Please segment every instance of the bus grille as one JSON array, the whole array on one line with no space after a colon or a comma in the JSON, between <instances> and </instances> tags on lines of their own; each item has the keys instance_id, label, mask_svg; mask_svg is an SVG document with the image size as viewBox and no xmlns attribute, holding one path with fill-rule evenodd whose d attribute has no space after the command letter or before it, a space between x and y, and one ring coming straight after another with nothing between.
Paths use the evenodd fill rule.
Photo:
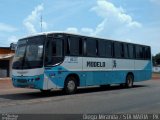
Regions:
<instances>
[{"instance_id":1,"label":"bus grille","mask_svg":"<svg viewBox=\"0 0 160 120\"><path fill-rule=\"evenodd\" d=\"M25 79L18 79L17 82L20 83L27 83L27 80Z\"/></svg>"}]
</instances>

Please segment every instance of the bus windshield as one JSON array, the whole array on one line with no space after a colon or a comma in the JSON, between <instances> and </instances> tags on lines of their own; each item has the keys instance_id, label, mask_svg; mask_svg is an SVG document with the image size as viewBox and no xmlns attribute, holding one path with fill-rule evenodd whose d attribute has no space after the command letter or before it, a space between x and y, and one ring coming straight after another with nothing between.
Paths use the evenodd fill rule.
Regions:
<instances>
[{"instance_id":1,"label":"bus windshield","mask_svg":"<svg viewBox=\"0 0 160 120\"><path fill-rule=\"evenodd\" d=\"M43 66L43 56L44 46L44 42L45 36L37 36L35 37L27 38L19 40L16 52L13 63L13 69L24 69L39 68Z\"/></svg>"}]
</instances>

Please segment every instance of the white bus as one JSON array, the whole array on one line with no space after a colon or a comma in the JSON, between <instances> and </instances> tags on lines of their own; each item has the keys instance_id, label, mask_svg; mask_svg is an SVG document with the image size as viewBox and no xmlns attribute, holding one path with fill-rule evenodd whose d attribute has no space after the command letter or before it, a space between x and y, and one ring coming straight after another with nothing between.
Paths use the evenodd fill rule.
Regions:
<instances>
[{"instance_id":1,"label":"white bus","mask_svg":"<svg viewBox=\"0 0 160 120\"><path fill-rule=\"evenodd\" d=\"M127 87L133 87L133 82L137 82L151 79L152 69L151 54L151 50L149 46L117 41L93 37L78 35L69 33L59 32L51 32L49 33L44 33L31 36L20 39L18 42L16 53L14 58L12 76L13 85L16 87L40 89L42 91L49 91L53 89L62 89L66 91L66 93L71 94L76 92L77 87L92 86L98 85L102 86L106 85L117 84L125 85Z\"/></svg>"}]
</instances>

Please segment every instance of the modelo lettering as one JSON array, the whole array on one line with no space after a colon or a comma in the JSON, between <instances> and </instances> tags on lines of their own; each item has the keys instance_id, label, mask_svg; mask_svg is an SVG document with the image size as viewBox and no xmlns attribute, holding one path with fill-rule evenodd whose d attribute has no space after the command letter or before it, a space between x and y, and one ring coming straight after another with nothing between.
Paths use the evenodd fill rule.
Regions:
<instances>
[{"instance_id":1,"label":"modelo lettering","mask_svg":"<svg viewBox=\"0 0 160 120\"><path fill-rule=\"evenodd\" d=\"M87 67L105 67L105 62L99 62L87 61Z\"/></svg>"}]
</instances>

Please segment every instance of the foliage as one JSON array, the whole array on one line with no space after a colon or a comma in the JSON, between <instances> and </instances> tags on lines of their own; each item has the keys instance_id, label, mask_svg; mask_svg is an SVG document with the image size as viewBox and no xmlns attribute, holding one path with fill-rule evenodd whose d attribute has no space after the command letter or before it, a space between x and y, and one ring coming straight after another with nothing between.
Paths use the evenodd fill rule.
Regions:
<instances>
[{"instance_id":1,"label":"foliage","mask_svg":"<svg viewBox=\"0 0 160 120\"><path fill-rule=\"evenodd\" d=\"M160 53L159 53L154 56L152 56L153 65L155 66L156 65L160 65Z\"/></svg>"}]
</instances>

